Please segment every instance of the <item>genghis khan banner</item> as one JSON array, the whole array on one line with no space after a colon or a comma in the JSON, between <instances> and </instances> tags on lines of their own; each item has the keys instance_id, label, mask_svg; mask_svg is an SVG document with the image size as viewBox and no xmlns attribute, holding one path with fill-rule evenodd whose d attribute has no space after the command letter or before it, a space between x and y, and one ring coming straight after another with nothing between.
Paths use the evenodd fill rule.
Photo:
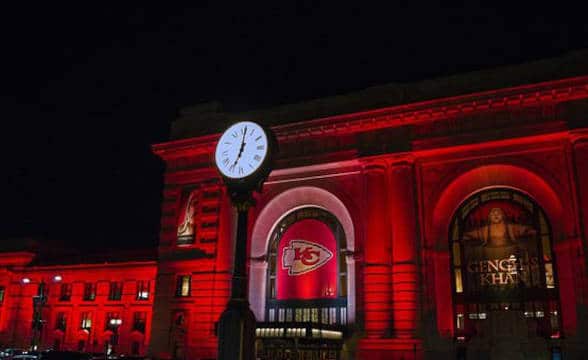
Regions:
<instances>
[{"instance_id":1,"label":"genghis khan banner","mask_svg":"<svg viewBox=\"0 0 588 360\"><path fill-rule=\"evenodd\" d=\"M281 238L278 247L277 276L277 300L333 298L338 297L337 280L337 243L334 235L330 228L324 222L314 219L303 219L289 226Z\"/></svg>"},{"instance_id":2,"label":"genghis khan banner","mask_svg":"<svg viewBox=\"0 0 588 360\"><path fill-rule=\"evenodd\" d=\"M464 294L468 298L483 301L517 301L526 290L553 288L554 282L549 231L544 216L539 208L525 196L509 190L499 191L495 190L483 192L470 198L459 210L455 220L452 234L453 244L453 261L455 276L455 292Z\"/></svg>"},{"instance_id":3,"label":"genghis khan banner","mask_svg":"<svg viewBox=\"0 0 588 360\"><path fill-rule=\"evenodd\" d=\"M195 235L196 231L195 226L195 219L198 201L198 192L194 188L190 189L185 189L182 193L178 217L177 236L177 245L186 245L193 244L195 240Z\"/></svg>"}]
</instances>

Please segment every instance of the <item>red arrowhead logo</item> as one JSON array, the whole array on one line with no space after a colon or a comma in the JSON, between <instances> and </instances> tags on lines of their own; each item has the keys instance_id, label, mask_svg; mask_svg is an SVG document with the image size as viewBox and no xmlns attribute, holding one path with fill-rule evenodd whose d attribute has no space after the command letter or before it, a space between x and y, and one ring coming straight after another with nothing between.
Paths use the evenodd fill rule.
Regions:
<instances>
[{"instance_id":1,"label":"red arrowhead logo","mask_svg":"<svg viewBox=\"0 0 588 360\"><path fill-rule=\"evenodd\" d=\"M295 276L307 273L317 269L329 261L333 256L332 252L322 245L312 242L304 240L291 240L288 247L283 247L282 266L284 270L288 269L288 275Z\"/></svg>"}]
</instances>

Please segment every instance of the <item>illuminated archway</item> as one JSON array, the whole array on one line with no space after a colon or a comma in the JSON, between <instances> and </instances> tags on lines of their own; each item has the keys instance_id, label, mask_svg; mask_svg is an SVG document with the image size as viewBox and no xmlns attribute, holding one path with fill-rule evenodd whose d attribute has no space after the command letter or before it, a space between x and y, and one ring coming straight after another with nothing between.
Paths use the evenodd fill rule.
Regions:
<instances>
[{"instance_id":1,"label":"illuminated archway","mask_svg":"<svg viewBox=\"0 0 588 360\"><path fill-rule=\"evenodd\" d=\"M478 167L461 174L439 186L442 190L433 209L427 212L425 223L427 236L426 241L426 246L435 250L435 258L432 269L436 309L452 309L454 304L450 295L452 284L448 270L451 267L447 237L451 226L452 216L466 199L482 190L493 188L507 188L516 190L534 200L543 211L550 222L555 250L557 252L557 242L573 230L573 216L566 216L566 211L570 211L569 207L564 209L560 196L562 192L556 192L557 184L552 180L547 180L535 172L523 167L509 164L492 164ZM567 278L562 275L562 264L560 261L558 268L560 275L560 291L568 291L565 296L561 296L562 307L568 310L562 314L562 324L564 329L575 327L575 306L566 306L566 302L573 298L573 286ZM452 312L444 311L436 313L438 330L443 334L455 334L455 324Z\"/></svg>"},{"instance_id":2,"label":"illuminated archway","mask_svg":"<svg viewBox=\"0 0 588 360\"><path fill-rule=\"evenodd\" d=\"M254 225L251 237L251 262L249 286L249 301L252 309L258 321L265 321L265 316L267 273L267 255L270 238L275 228L281 220L298 209L309 207L319 208L333 215L339 222L343 230L346 241L345 258L347 279L347 322L351 324L355 322L355 265L352 255L355 248L355 240L354 225L348 210L341 200L329 191L316 187L307 186L290 189L274 197L261 211Z\"/></svg>"},{"instance_id":3,"label":"illuminated archway","mask_svg":"<svg viewBox=\"0 0 588 360\"><path fill-rule=\"evenodd\" d=\"M521 192L508 188L495 187L477 192L465 200L453 215L451 227L448 234L451 259L451 270L456 332L457 337L468 338L475 335L488 319L492 319L495 332L501 320L510 317L514 327L523 315L527 322L534 321L538 332L529 336L560 337L560 310L557 277L555 271L551 228L543 210L530 198Z\"/></svg>"}]
</instances>

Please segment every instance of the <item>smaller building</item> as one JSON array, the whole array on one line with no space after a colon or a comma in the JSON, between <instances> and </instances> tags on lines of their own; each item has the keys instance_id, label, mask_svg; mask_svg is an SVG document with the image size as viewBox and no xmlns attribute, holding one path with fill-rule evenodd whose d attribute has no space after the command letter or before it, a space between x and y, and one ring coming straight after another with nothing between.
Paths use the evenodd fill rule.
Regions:
<instances>
[{"instance_id":1,"label":"smaller building","mask_svg":"<svg viewBox=\"0 0 588 360\"><path fill-rule=\"evenodd\" d=\"M156 271L155 256L149 251L110 254L106 257L97 254L80 256L72 253L40 257L38 252L17 251L0 253L0 346L4 347L73 350L92 352L103 352L107 350L121 354L146 355L149 342Z\"/></svg>"}]
</instances>

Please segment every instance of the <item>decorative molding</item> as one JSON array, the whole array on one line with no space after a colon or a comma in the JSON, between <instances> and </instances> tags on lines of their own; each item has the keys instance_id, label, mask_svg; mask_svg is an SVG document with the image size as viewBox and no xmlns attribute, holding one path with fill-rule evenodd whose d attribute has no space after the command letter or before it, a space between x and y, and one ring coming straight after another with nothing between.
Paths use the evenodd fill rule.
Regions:
<instances>
[{"instance_id":1,"label":"decorative molding","mask_svg":"<svg viewBox=\"0 0 588 360\"><path fill-rule=\"evenodd\" d=\"M287 154L290 143L294 152L306 152L304 144L311 144L312 149L322 149L326 146L329 151L337 151L356 147L356 135L386 128L413 127L413 134L433 134L454 129L461 131L468 127L479 128L478 123L484 128L488 127L487 121L511 123L513 119L527 123L555 120L563 110L555 106L562 103L588 98L588 76L572 78L504 89L481 92L467 95L432 100L312 120L277 126L272 128L283 148L283 153ZM181 158L211 156L216 142L220 134L212 134L154 145L153 152L169 163Z\"/></svg>"}]
</instances>

